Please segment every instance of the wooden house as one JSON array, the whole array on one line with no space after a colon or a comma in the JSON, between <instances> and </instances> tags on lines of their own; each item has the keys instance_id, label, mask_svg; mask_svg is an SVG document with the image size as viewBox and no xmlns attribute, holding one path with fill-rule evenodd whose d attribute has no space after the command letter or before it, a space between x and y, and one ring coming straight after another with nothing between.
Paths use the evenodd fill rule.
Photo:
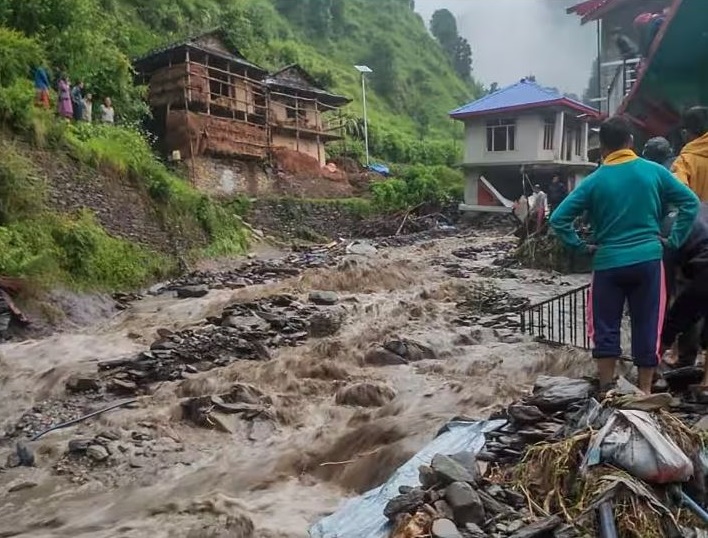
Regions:
<instances>
[{"instance_id":1,"label":"wooden house","mask_svg":"<svg viewBox=\"0 0 708 538\"><path fill-rule=\"evenodd\" d=\"M281 147L307 154L319 161L321 165L325 165L325 152L324 143L341 138L341 121L333 114L336 110L350 102L348 98L331 93L321 88L311 75L298 65L290 65L267 77L264 82L269 94L269 114L270 140L272 147Z\"/></svg>"}]
</instances>

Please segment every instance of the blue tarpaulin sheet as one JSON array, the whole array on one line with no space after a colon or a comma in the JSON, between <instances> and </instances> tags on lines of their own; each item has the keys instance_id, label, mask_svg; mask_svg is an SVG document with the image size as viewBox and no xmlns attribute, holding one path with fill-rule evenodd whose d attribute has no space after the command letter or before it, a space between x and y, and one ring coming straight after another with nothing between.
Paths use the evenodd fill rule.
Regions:
<instances>
[{"instance_id":1,"label":"blue tarpaulin sheet","mask_svg":"<svg viewBox=\"0 0 708 538\"><path fill-rule=\"evenodd\" d=\"M381 164L372 164L368 166L368 169L381 175L386 176L390 175L390 170L388 166Z\"/></svg>"},{"instance_id":2,"label":"blue tarpaulin sheet","mask_svg":"<svg viewBox=\"0 0 708 538\"><path fill-rule=\"evenodd\" d=\"M464 451L479 453L486 442L484 434L502 427L506 422L505 420L471 422L463 421L452 421L442 429L438 436L396 471L385 484L358 497L348 500L333 514L321 520L310 529L310 538L387 538L389 534L388 521L383 514L384 508L389 500L399 495L399 486L419 486L418 469L420 465L429 465L436 454L452 455Z\"/></svg>"}]
</instances>

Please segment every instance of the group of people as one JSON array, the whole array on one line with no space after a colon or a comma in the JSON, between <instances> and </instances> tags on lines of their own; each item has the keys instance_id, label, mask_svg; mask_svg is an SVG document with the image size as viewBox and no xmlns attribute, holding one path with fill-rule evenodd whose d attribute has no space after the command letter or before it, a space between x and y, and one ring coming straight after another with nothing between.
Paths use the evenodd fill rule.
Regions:
<instances>
[{"instance_id":1,"label":"group of people","mask_svg":"<svg viewBox=\"0 0 708 538\"><path fill-rule=\"evenodd\" d=\"M605 121L599 130L603 164L572 191L551 215L550 226L565 245L593 255L593 272L588 311L589 330L597 363L601 393L613 387L617 361L621 355L620 330L625 304L629 307L632 335L632 357L639 370L639 389L650 394L662 357L670 364L677 363L678 343L682 335L691 335L695 343L698 339L697 323L708 317L708 163L708 107L691 108L684 116L682 132L686 143L676 159L668 140L658 138L648 141L640 158L633 150L634 142L631 123L621 117L613 117ZM588 218L593 231L592 242L584 242L574 227L576 219L583 215ZM708 386L708 367L703 384Z\"/></svg>"},{"instance_id":2,"label":"group of people","mask_svg":"<svg viewBox=\"0 0 708 538\"><path fill-rule=\"evenodd\" d=\"M93 122L93 94L86 91L84 83L80 81L73 85L67 76L63 74L58 79L56 88L57 94L57 111L60 116L69 120ZM36 102L37 106L48 109L51 107L50 98L50 90L51 86L49 74L45 68L37 67L34 71L34 83L36 94ZM99 108L99 118L102 123L111 124L115 123L115 111L110 97L105 97L104 101Z\"/></svg>"}]
</instances>

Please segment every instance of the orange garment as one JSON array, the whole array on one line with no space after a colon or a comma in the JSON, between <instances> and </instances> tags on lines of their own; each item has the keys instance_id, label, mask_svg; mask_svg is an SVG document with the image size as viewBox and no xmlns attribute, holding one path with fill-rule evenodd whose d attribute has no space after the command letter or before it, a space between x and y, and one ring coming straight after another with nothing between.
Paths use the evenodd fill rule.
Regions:
<instances>
[{"instance_id":1,"label":"orange garment","mask_svg":"<svg viewBox=\"0 0 708 538\"><path fill-rule=\"evenodd\" d=\"M47 90L37 90L36 95L36 105L43 108L48 109L50 108L50 104L49 91Z\"/></svg>"},{"instance_id":2,"label":"orange garment","mask_svg":"<svg viewBox=\"0 0 708 538\"><path fill-rule=\"evenodd\" d=\"M685 145L672 167L672 171L678 178L683 183L689 186L700 199L703 202L708 202L708 133L701 137Z\"/></svg>"}]
</instances>

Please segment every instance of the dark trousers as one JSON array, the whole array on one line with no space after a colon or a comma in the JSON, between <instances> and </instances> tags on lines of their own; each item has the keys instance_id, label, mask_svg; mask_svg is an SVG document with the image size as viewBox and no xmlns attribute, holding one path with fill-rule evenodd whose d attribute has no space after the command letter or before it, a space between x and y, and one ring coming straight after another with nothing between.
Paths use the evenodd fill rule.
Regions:
<instances>
[{"instance_id":1,"label":"dark trousers","mask_svg":"<svg viewBox=\"0 0 708 538\"><path fill-rule=\"evenodd\" d=\"M594 272L591 286L588 317L591 336L594 345L593 358L613 358L621 356L620 333L625 300L628 304L631 318L632 356L637 367L649 368L657 366L659 359L659 336L664 318L666 297L665 280L662 261L657 260Z\"/></svg>"},{"instance_id":2,"label":"dark trousers","mask_svg":"<svg viewBox=\"0 0 708 538\"><path fill-rule=\"evenodd\" d=\"M682 289L674 302L669 309L666 318L662 335L662 344L666 347L673 345L678 336L679 352L679 360L682 365L694 364L696 356L700 349L708 346L708 323L699 323L708 317L708 274L702 274L695 278Z\"/></svg>"}]
</instances>

